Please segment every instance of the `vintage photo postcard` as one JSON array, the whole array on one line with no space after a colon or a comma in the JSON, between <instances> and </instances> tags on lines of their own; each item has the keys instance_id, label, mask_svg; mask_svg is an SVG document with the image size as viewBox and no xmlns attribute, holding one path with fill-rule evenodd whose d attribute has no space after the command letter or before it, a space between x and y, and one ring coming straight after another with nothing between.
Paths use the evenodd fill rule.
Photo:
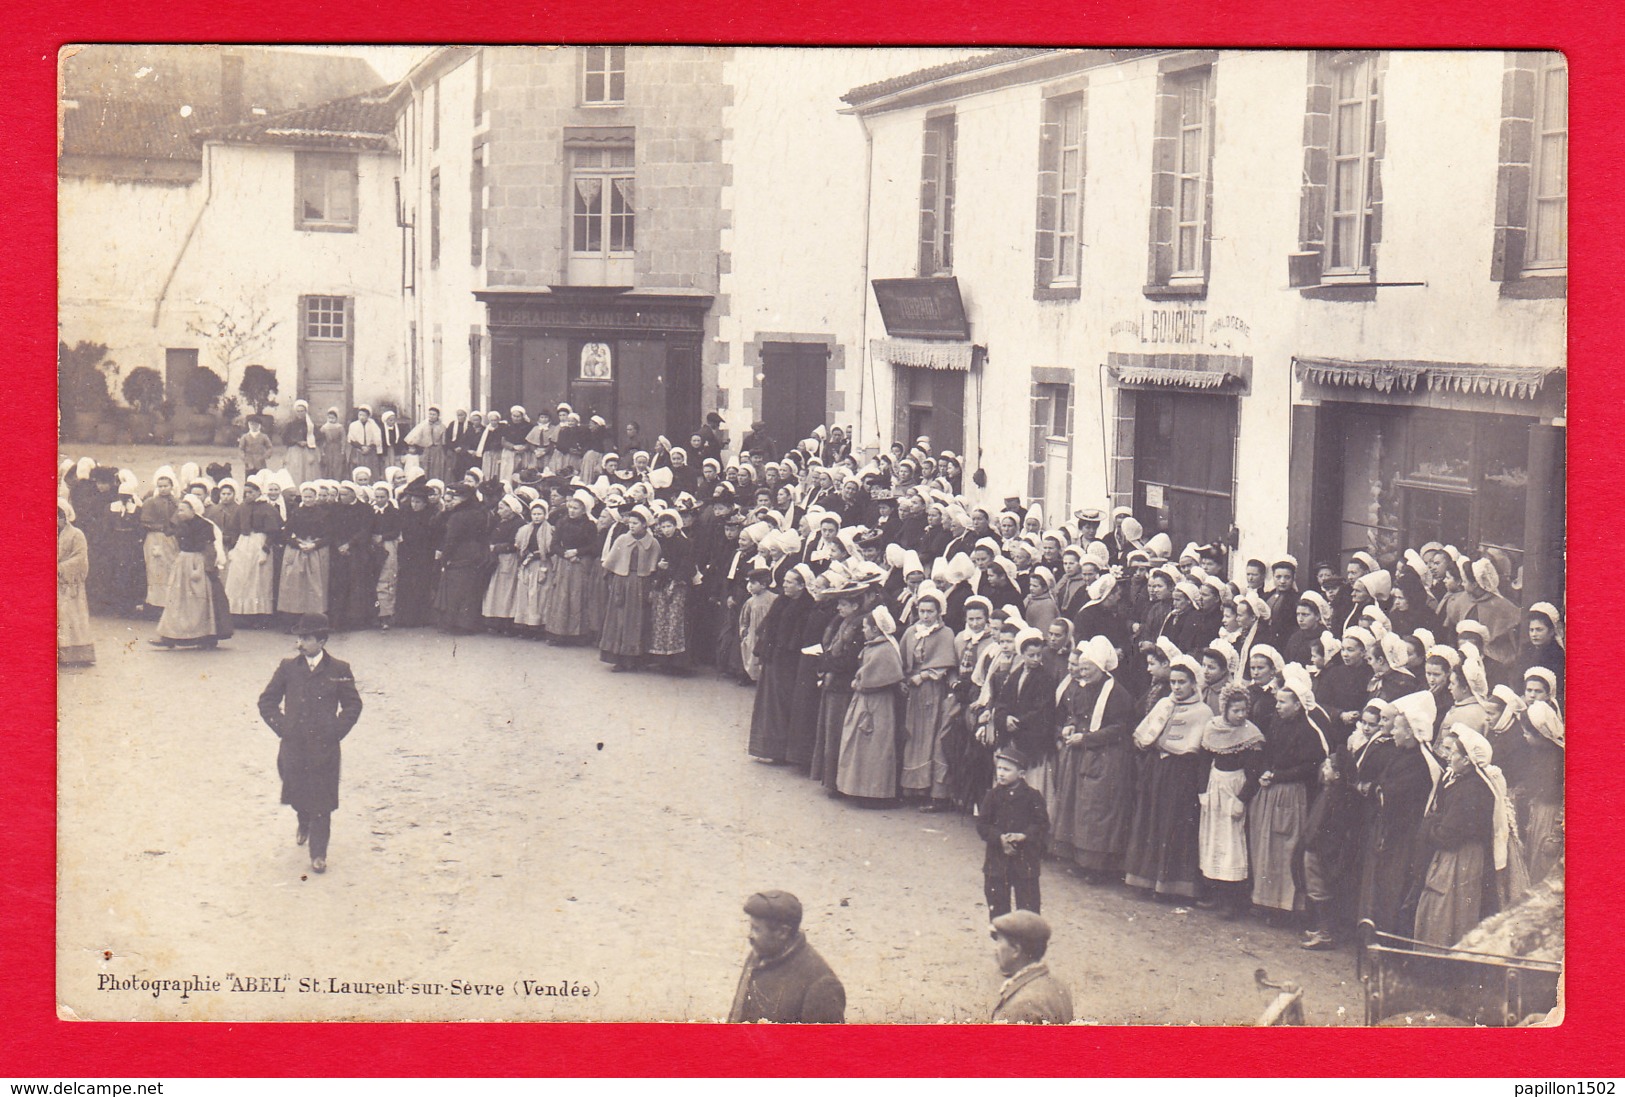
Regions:
<instances>
[{"instance_id":1,"label":"vintage photo postcard","mask_svg":"<svg viewBox=\"0 0 1625 1097\"><path fill-rule=\"evenodd\" d=\"M105 45L64 47L59 62L58 1016L78 1021L576 1021L1508 1026L1559 1022L1564 957L1568 66L1560 52L1236 49Z\"/></svg>"}]
</instances>

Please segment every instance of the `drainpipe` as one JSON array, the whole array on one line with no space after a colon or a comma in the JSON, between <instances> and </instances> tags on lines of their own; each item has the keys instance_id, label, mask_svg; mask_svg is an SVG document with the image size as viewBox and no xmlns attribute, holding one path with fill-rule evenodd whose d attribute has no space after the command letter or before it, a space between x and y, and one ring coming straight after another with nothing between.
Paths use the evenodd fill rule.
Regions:
<instances>
[{"instance_id":1,"label":"drainpipe","mask_svg":"<svg viewBox=\"0 0 1625 1097\"><path fill-rule=\"evenodd\" d=\"M194 236L202 220L212 196L212 153L210 143L205 143L203 147L203 178L205 187L203 200L184 237L179 250L167 274L156 300L152 321L152 327L157 330L168 292Z\"/></svg>"},{"instance_id":2,"label":"drainpipe","mask_svg":"<svg viewBox=\"0 0 1625 1097\"><path fill-rule=\"evenodd\" d=\"M856 424L854 430L859 438L851 440L854 449L863 449L858 440L864 437L864 399L870 388L866 383L873 370L873 360L868 351L867 332L867 318L869 310L870 285L869 272L871 243L870 236L872 189L873 135L866 118L861 112L853 111L864 130L865 144L865 201L862 223L861 297L862 301L858 354L863 366L859 371L858 403ZM878 402L875 410L877 425L879 420Z\"/></svg>"}]
</instances>

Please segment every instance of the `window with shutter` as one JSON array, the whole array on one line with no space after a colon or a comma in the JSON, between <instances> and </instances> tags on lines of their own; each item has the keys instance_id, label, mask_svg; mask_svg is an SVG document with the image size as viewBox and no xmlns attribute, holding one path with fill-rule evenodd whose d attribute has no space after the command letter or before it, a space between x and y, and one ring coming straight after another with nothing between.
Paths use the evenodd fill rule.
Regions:
<instances>
[{"instance_id":1,"label":"window with shutter","mask_svg":"<svg viewBox=\"0 0 1625 1097\"><path fill-rule=\"evenodd\" d=\"M1289 260L1290 283L1312 296L1368 300L1374 292L1382 223L1381 168L1385 143L1382 88L1387 65L1387 53L1318 51L1311 54L1304 131L1304 172L1300 211L1299 252Z\"/></svg>"},{"instance_id":2,"label":"window with shutter","mask_svg":"<svg viewBox=\"0 0 1625 1097\"><path fill-rule=\"evenodd\" d=\"M1507 54L1503 80L1495 229L1491 273L1503 296L1522 298L1566 297L1567 277L1568 72L1564 56L1554 52L1518 52Z\"/></svg>"},{"instance_id":3,"label":"window with shutter","mask_svg":"<svg viewBox=\"0 0 1625 1097\"><path fill-rule=\"evenodd\" d=\"M920 210L920 228L918 274L922 277L951 274L953 262L953 214L956 162L956 117L950 114L926 119L923 137Z\"/></svg>"},{"instance_id":4,"label":"window with shutter","mask_svg":"<svg viewBox=\"0 0 1625 1097\"><path fill-rule=\"evenodd\" d=\"M1153 170L1148 277L1144 292L1149 297L1199 297L1206 293L1211 252L1214 57L1213 51L1201 51L1168 58L1159 74L1153 122L1152 165Z\"/></svg>"},{"instance_id":5,"label":"window with shutter","mask_svg":"<svg viewBox=\"0 0 1625 1097\"><path fill-rule=\"evenodd\" d=\"M1037 225L1035 244L1035 298L1040 299L1076 299L1079 295L1081 263L1081 230L1086 162L1087 103L1084 93L1046 97L1040 140Z\"/></svg>"}]
</instances>

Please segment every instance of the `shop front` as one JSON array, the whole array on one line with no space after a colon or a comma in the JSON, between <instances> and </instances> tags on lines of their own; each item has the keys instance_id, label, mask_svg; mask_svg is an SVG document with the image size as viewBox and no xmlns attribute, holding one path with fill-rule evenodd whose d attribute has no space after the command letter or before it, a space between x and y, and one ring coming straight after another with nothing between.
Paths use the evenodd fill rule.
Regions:
<instances>
[{"instance_id":1,"label":"shop front","mask_svg":"<svg viewBox=\"0 0 1625 1097\"><path fill-rule=\"evenodd\" d=\"M1213 354L1151 354L1115 352L1108 355L1108 376L1117 391L1118 436L1113 487L1113 497L1126 500L1148 536L1166 531L1177 550L1188 542L1235 544L1235 459L1240 397L1251 380L1251 358Z\"/></svg>"},{"instance_id":2,"label":"shop front","mask_svg":"<svg viewBox=\"0 0 1625 1097\"><path fill-rule=\"evenodd\" d=\"M629 422L638 423L639 437L650 443L661 434L676 440L685 439L701 425L701 348L711 296L639 293L598 289L559 290L482 290L475 295L486 304L491 346L489 405L504 412L517 403L533 413L567 401L584 419L596 413L618 432Z\"/></svg>"},{"instance_id":3,"label":"shop front","mask_svg":"<svg viewBox=\"0 0 1625 1097\"><path fill-rule=\"evenodd\" d=\"M1293 537L1315 561L1341 561L1360 549L1385 560L1430 541L1453 545L1470 554L1501 552L1511 572L1514 601L1561 600L1564 578L1565 475L1562 371L1412 362L1350 362L1300 357L1295 364L1306 396L1320 403L1294 408Z\"/></svg>"}]
</instances>

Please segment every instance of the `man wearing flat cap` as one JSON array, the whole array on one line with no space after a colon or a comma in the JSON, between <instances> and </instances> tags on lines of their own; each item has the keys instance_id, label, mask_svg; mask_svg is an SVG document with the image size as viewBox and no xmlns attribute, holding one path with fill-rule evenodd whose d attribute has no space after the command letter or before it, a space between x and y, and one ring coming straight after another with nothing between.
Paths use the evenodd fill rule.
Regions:
<instances>
[{"instance_id":1,"label":"man wearing flat cap","mask_svg":"<svg viewBox=\"0 0 1625 1097\"><path fill-rule=\"evenodd\" d=\"M340 772L340 743L356 723L363 707L350 666L324 651L331 627L325 614L305 614L296 625L297 653L280 663L258 701L259 714L281 740L277 763L282 782L282 801L297 812L296 844L304 845L308 840L312 871L325 873L331 814L337 807Z\"/></svg>"},{"instance_id":2,"label":"man wearing flat cap","mask_svg":"<svg viewBox=\"0 0 1625 1097\"><path fill-rule=\"evenodd\" d=\"M1006 977L992 1012L993 1022L1057 1024L1071 1023L1074 1018L1071 996L1066 985L1053 976L1043 962L1051 932L1046 920L1032 911L1016 910L994 919L991 928L996 962Z\"/></svg>"},{"instance_id":3,"label":"man wearing flat cap","mask_svg":"<svg viewBox=\"0 0 1625 1097\"><path fill-rule=\"evenodd\" d=\"M844 1022L845 994L842 984L822 957L808 943L800 928L803 910L798 899L788 892L773 890L752 894L743 907L750 920L750 945L728 1020L732 1023L767 1021L779 1023L814 1023L835 1024Z\"/></svg>"}]
</instances>

